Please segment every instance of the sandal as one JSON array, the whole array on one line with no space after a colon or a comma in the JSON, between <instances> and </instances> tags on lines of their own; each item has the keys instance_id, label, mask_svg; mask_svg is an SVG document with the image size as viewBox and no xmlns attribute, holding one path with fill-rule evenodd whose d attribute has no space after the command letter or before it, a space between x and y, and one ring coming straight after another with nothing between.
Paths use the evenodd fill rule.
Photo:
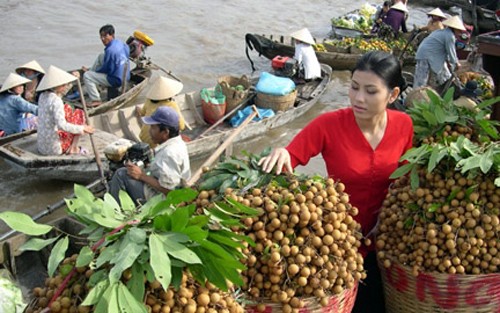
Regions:
<instances>
[{"instance_id":1,"label":"sandal","mask_svg":"<svg viewBox=\"0 0 500 313\"><path fill-rule=\"evenodd\" d=\"M87 155L89 154L89 150L84 147L80 146L79 147L79 151L75 153L67 153L70 155Z\"/></svg>"}]
</instances>

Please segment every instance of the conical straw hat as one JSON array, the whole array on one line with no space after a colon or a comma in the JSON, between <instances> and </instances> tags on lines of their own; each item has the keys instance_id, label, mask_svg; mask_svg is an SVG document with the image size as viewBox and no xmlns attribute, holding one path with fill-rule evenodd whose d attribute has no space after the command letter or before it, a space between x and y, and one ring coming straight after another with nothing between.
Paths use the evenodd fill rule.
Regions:
<instances>
[{"instance_id":1,"label":"conical straw hat","mask_svg":"<svg viewBox=\"0 0 500 313\"><path fill-rule=\"evenodd\" d=\"M465 25L464 27L463 23L458 16L453 16L447 19L448 20L443 21L443 25L448 26L448 27L464 31L466 30Z\"/></svg>"},{"instance_id":2,"label":"conical straw hat","mask_svg":"<svg viewBox=\"0 0 500 313\"><path fill-rule=\"evenodd\" d=\"M51 65L48 70L46 75L42 79L39 85L36 90L41 91L49 89L69 83L78 79L75 76L70 74L63 70Z\"/></svg>"},{"instance_id":3,"label":"conical straw hat","mask_svg":"<svg viewBox=\"0 0 500 313\"><path fill-rule=\"evenodd\" d=\"M167 78L161 75L154 83L151 88L146 97L152 100L164 100L172 97L178 94L183 88L183 84L175 80Z\"/></svg>"},{"instance_id":4,"label":"conical straw hat","mask_svg":"<svg viewBox=\"0 0 500 313\"><path fill-rule=\"evenodd\" d=\"M31 81L19 75L11 72L2 85L2 88L0 89L0 93L10 89L14 87L22 85L27 83Z\"/></svg>"},{"instance_id":5,"label":"conical straw hat","mask_svg":"<svg viewBox=\"0 0 500 313\"><path fill-rule=\"evenodd\" d=\"M426 14L428 15L435 16L443 18L447 18L446 17L442 11L441 12L440 8L436 8Z\"/></svg>"},{"instance_id":6,"label":"conical straw hat","mask_svg":"<svg viewBox=\"0 0 500 313\"><path fill-rule=\"evenodd\" d=\"M315 44L314 38L313 38L311 34L307 28L304 28L300 30L295 32L290 35L291 37L301 41L312 45Z\"/></svg>"},{"instance_id":7,"label":"conical straw hat","mask_svg":"<svg viewBox=\"0 0 500 313\"><path fill-rule=\"evenodd\" d=\"M30 69L40 73L45 74L45 72L44 70L36 60L33 60L29 62L16 68L16 73L18 73L19 75L20 70L25 68L26 69Z\"/></svg>"},{"instance_id":8,"label":"conical straw hat","mask_svg":"<svg viewBox=\"0 0 500 313\"><path fill-rule=\"evenodd\" d=\"M402 2L399 2L397 3L392 6L391 5L391 9L393 9L401 11L408 13L408 9L407 8Z\"/></svg>"}]
</instances>

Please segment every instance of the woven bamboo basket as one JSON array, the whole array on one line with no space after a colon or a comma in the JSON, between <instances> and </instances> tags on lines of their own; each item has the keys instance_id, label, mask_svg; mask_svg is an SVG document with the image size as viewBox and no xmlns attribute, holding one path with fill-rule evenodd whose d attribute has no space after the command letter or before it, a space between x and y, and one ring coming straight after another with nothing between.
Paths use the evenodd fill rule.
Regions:
<instances>
[{"instance_id":1,"label":"woven bamboo basket","mask_svg":"<svg viewBox=\"0 0 500 313\"><path fill-rule=\"evenodd\" d=\"M261 93L257 93L255 100L255 104L259 107L264 108L269 108L276 112L281 111L285 111L293 107L296 99L297 93L296 88L294 91L286 95L280 96L270 95Z\"/></svg>"},{"instance_id":2,"label":"woven bamboo basket","mask_svg":"<svg viewBox=\"0 0 500 313\"><path fill-rule=\"evenodd\" d=\"M243 74L240 78L233 76L222 76L218 78L218 84L221 86L223 94L226 96L226 112L232 111L234 108L248 97L249 92L251 84L247 76ZM230 87L235 87L241 84L244 88L244 90L236 90Z\"/></svg>"},{"instance_id":3,"label":"woven bamboo basket","mask_svg":"<svg viewBox=\"0 0 500 313\"><path fill-rule=\"evenodd\" d=\"M480 313L500 313L500 273L476 275L467 275L435 273L421 273L417 276L412 275L412 268L393 262L390 268L384 268L379 259L379 267L381 271L384 288L386 307L386 312L391 313L403 312L408 313L446 312L461 313L469 312Z\"/></svg>"},{"instance_id":4,"label":"woven bamboo basket","mask_svg":"<svg viewBox=\"0 0 500 313\"><path fill-rule=\"evenodd\" d=\"M328 305L322 307L317 298L313 297L307 298L304 299L305 305L299 312L306 313L350 313L354 306L358 287L357 283L353 288L345 289L342 293L331 296ZM260 312L271 313L280 313L284 311L281 303L276 303L272 302L268 299L264 298L265 299L259 299L258 304L246 304L245 308L245 312L250 313L256 313ZM256 308L259 303L265 305L264 311L260 311Z\"/></svg>"}]
</instances>

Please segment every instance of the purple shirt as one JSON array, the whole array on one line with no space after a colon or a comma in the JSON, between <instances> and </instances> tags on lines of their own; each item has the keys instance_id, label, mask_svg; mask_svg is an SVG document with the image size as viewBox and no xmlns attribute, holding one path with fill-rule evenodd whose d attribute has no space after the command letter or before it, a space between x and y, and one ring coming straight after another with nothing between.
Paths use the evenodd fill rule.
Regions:
<instances>
[{"instance_id":1,"label":"purple shirt","mask_svg":"<svg viewBox=\"0 0 500 313\"><path fill-rule=\"evenodd\" d=\"M394 9L391 8L387 13L384 19L383 18L383 23L388 25L391 26L397 37L400 27L405 34L407 31L405 20L405 13L402 11Z\"/></svg>"}]
</instances>

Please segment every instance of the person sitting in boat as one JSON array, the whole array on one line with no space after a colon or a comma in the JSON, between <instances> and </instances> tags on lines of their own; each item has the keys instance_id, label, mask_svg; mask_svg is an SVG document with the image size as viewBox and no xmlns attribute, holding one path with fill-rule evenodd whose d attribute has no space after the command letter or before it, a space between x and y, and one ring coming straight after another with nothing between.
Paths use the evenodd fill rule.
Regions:
<instances>
[{"instance_id":1,"label":"person sitting in boat","mask_svg":"<svg viewBox=\"0 0 500 313\"><path fill-rule=\"evenodd\" d=\"M38 115L38 106L27 101L20 96L24 90L24 85L30 82L30 80L14 73L10 73L4 82L0 90L0 129L2 132L2 136L10 135L22 131L21 126L24 118L30 119L34 123L35 115ZM26 113L34 114L34 115L22 117Z\"/></svg>"},{"instance_id":2,"label":"person sitting in boat","mask_svg":"<svg viewBox=\"0 0 500 313\"><path fill-rule=\"evenodd\" d=\"M177 81L161 76L154 82L146 97L147 99L142 107L138 106L136 108L138 117L150 116L158 107L166 106L174 108L179 116L179 130L182 131L185 127L185 122L181 114L178 106L173 97L179 93L183 89L183 84ZM138 120L142 124L139 136L141 141L148 143L151 148L154 148L158 145L152 139L149 133L150 125L142 123L141 119Z\"/></svg>"},{"instance_id":3,"label":"person sitting in boat","mask_svg":"<svg viewBox=\"0 0 500 313\"><path fill-rule=\"evenodd\" d=\"M294 59L296 59L299 65L300 69L299 71L301 76L307 81L322 77L321 76L321 68L319 63L315 52L312 46L315 42L311 34L307 28L304 28L291 34L290 36L295 39L295 50Z\"/></svg>"},{"instance_id":4,"label":"person sitting in boat","mask_svg":"<svg viewBox=\"0 0 500 313\"><path fill-rule=\"evenodd\" d=\"M391 27L394 34L395 38L398 38L400 29L403 33L407 33L406 20L406 15L408 11L405 4L402 2L398 2L391 7L385 16L382 22L386 25Z\"/></svg>"},{"instance_id":5,"label":"person sitting in boat","mask_svg":"<svg viewBox=\"0 0 500 313\"><path fill-rule=\"evenodd\" d=\"M429 78L429 74L432 72L438 85L444 84L447 80L451 78L451 72L460 66L457 56L455 45L456 37L466 28L458 16L454 16L442 22L446 28L434 31L422 41L417 50L416 55L416 66L414 78L413 88L416 88L427 85ZM446 63L451 67L449 69Z\"/></svg>"},{"instance_id":6,"label":"person sitting in boat","mask_svg":"<svg viewBox=\"0 0 500 313\"><path fill-rule=\"evenodd\" d=\"M390 8L391 4L392 3L388 0L383 3L383 4L377 11L375 14L374 24L372 28L371 33L374 34L378 33L381 24L386 15Z\"/></svg>"},{"instance_id":7,"label":"person sitting in boat","mask_svg":"<svg viewBox=\"0 0 500 313\"><path fill-rule=\"evenodd\" d=\"M71 83L78 78L54 66L50 66L47 73L43 78L38 86L37 91L42 92L39 98L39 120L38 125L37 148L40 154L45 155L53 155L86 153L86 149L78 146L80 135L94 133L94 127L85 124L85 116L83 111L78 109L73 111L69 105L63 103L62 98L71 87Z\"/></svg>"},{"instance_id":8,"label":"person sitting in boat","mask_svg":"<svg viewBox=\"0 0 500 313\"><path fill-rule=\"evenodd\" d=\"M34 103L38 101L38 95L40 94L36 93L36 88L45 74L44 70L36 60L33 60L16 68L16 73L30 80L30 82L26 84L22 97L28 101Z\"/></svg>"},{"instance_id":9,"label":"person sitting in boat","mask_svg":"<svg viewBox=\"0 0 500 313\"><path fill-rule=\"evenodd\" d=\"M445 26L441 23L446 19L446 17L443 12L438 8L436 8L431 11L427 13L429 20L428 24L425 26L420 28L421 31L434 32L432 31L443 29L444 27Z\"/></svg>"},{"instance_id":10,"label":"person sitting in boat","mask_svg":"<svg viewBox=\"0 0 500 313\"><path fill-rule=\"evenodd\" d=\"M152 163L144 169L139 166L130 162L126 163L126 167L121 168L116 171L111 180L109 186L109 192L119 203L119 191L122 190L126 191L136 204L143 203L158 194L167 194L169 191L181 186L184 181L188 180L191 174L189 156L186 144L182 139L179 133L179 116L175 109L167 106L161 106L150 116L142 117L143 124L151 125L149 130L152 141L160 145L155 150L155 155Z\"/></svg>"},{"instance_id":11,"label":"person sitting in boat","mask_svg":"<svg viewBox=\"0 0 500 313\"><path fill-rule=\"evenodd\" d=\"M101 98L97 86L116 87L122 86L125 67L127 69L126 78L127 82L130 78L130 66L128 62L130 53L128 45L120 40L115 38L115 30L112 25L108 24L101 27L99 31L101 40L105 47L104 52L100 54L90 69L82 66L84 85L84 89L91 101L88 106L94 107L101 104Z\"/></svg>"}]
</instances>

